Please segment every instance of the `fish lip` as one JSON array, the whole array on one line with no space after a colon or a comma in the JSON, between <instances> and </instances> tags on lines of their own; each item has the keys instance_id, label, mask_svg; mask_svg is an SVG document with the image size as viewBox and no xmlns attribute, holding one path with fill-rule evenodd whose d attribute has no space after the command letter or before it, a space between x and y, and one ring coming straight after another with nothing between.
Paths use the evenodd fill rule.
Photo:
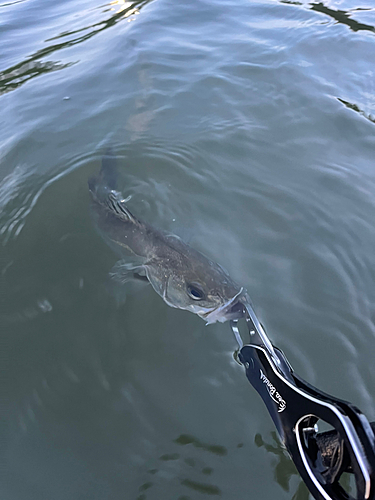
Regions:
<instances>
[{"instance_id":1,"label":"fish lip","mask_svg":"<svg viewBox=\"0 0 375 500\"><path fill-rule=\"evenodd\" d=\"M214 322L218 321L223 322L227 320L225 313L230 311L230 307L234 305L238 298L245 292L244 297L246 294L246 292L242 286L238 293L235 295L224 304L201 315L201 317L207 320L207 325ZM220 314L223 313L224 311L224 314ZM211 315L211 320L210 318Z\"/></svg>"}]
</instances>

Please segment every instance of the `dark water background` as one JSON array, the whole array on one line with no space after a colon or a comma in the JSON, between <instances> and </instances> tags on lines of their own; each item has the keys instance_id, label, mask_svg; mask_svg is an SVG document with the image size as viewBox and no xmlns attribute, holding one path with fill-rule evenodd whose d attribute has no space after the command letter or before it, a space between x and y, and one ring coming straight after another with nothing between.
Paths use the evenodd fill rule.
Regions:
<instances>
[{"instance_id":1,"label":"dark water background","mask_svg":"<svg viewBox=\"0 0 375 500\"><path fill-rule=\"evenodd\" d=\"M98 499L102 500L305 499L309 496L273 433L274 428L263 405L232 356L236 346L227 324L209 326L192 314L170 308L148 287L119 304L108 288L107 273L117 258L95 232L90 219L87 178L99 169L102 150L110 142L117 150L125 195L132 194L131 207L141 217L162 228L189 234L192 245L223 265L249 292L259 315L273 341L285 351L296 372L320 388L357 404L371 419L375 420L375 251L375 68L375 8L373 0L326 0L322 2L204 0L124 2L19 0L0 3L0 116L1 347L4 418L2 424L4 472L0 489L2 500Z\"/></svg>"}]
</instances>

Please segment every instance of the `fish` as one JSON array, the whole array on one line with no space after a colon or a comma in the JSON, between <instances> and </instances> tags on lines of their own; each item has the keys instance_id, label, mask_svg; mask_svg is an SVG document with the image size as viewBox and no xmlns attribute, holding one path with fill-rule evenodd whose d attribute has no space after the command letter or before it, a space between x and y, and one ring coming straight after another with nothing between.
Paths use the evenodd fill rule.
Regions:
<instances>
[{"instance_id":1,"label":"fish","mask_svg":"<svg viewBox=\"0 0 375 500\"><path fill-rule=\"evenodd\" d=\"M158 229L144 221L137 218L128 208L127 201L117 189L117 172L115 155L110 151L104 155L100 172L89 179L88 183L91 196L92 211L97 228L106 241L121 257L112 270L111 277L124 284L131 280L139 279L148 281L156 292L171 307L189 311L196 314L208 324L230 320L235 321L245 316L245 306L250 299L244 287L238 285L220 265L186 243L178 236Z\"/></svg>"}]
</instances>

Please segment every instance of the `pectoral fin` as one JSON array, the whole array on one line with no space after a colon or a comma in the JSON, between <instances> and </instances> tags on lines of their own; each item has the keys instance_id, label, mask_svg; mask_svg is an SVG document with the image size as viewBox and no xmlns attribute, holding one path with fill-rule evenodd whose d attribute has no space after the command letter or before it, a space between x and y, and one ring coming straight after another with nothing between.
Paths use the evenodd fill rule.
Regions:
<instances>
[{"instance_id":1,"label":"pectoral fin","mask_svg":"<svg viewBox=\"0 0 375 500\"><path fill-rule=\"evenodd\" d=\"M127 283L133 280L144 281L148 281L146 273L144 266L137 263L120 260L114 265L109 274L112 279L121 284Z\"/></svg>"},{"instance_id":2,"label":"pectoral fin","mask_svg":"<svg viewBox=\"0 0 375 500\"><path fill-rule=\"evenodd\" d=\"M115 298L118 306L120 307L126 302L127 296L131 296L143 289L146 284L150 284L145 273L143 266L141 265L120 260L114 265L109 274L110 278L107 284L107 288Z\"/></svg>"}]
</instances>

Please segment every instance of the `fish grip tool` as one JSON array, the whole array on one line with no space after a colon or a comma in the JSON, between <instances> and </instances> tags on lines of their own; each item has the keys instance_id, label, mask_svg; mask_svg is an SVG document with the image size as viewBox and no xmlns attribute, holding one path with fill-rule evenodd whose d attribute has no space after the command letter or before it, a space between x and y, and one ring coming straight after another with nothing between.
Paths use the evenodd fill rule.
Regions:
<instances>
[{"instance_id":1,"label":"fish grip tool","mask_svg":"<svg viewBox=\"0 0 375 500\"><path fill-rule=\"evenodd\" d=\"M250 343L244 346L238 327L238 321L231 321L231 327L240 348L238 358L245 368L247 378L262 398L271 416L279 434L298 471L314 498L318 500L375 500L375 437L370 424L361 411L352 404L326 394L306 382L294 372L283 352L272 344L250 305L245 303L244 313L250 335ZM355 483L349 492L339 483L344 472L351 472L354 476ZM325 433L319 433L318 422L325 422L334 429Z\"/></svg>"}]
</instances>

